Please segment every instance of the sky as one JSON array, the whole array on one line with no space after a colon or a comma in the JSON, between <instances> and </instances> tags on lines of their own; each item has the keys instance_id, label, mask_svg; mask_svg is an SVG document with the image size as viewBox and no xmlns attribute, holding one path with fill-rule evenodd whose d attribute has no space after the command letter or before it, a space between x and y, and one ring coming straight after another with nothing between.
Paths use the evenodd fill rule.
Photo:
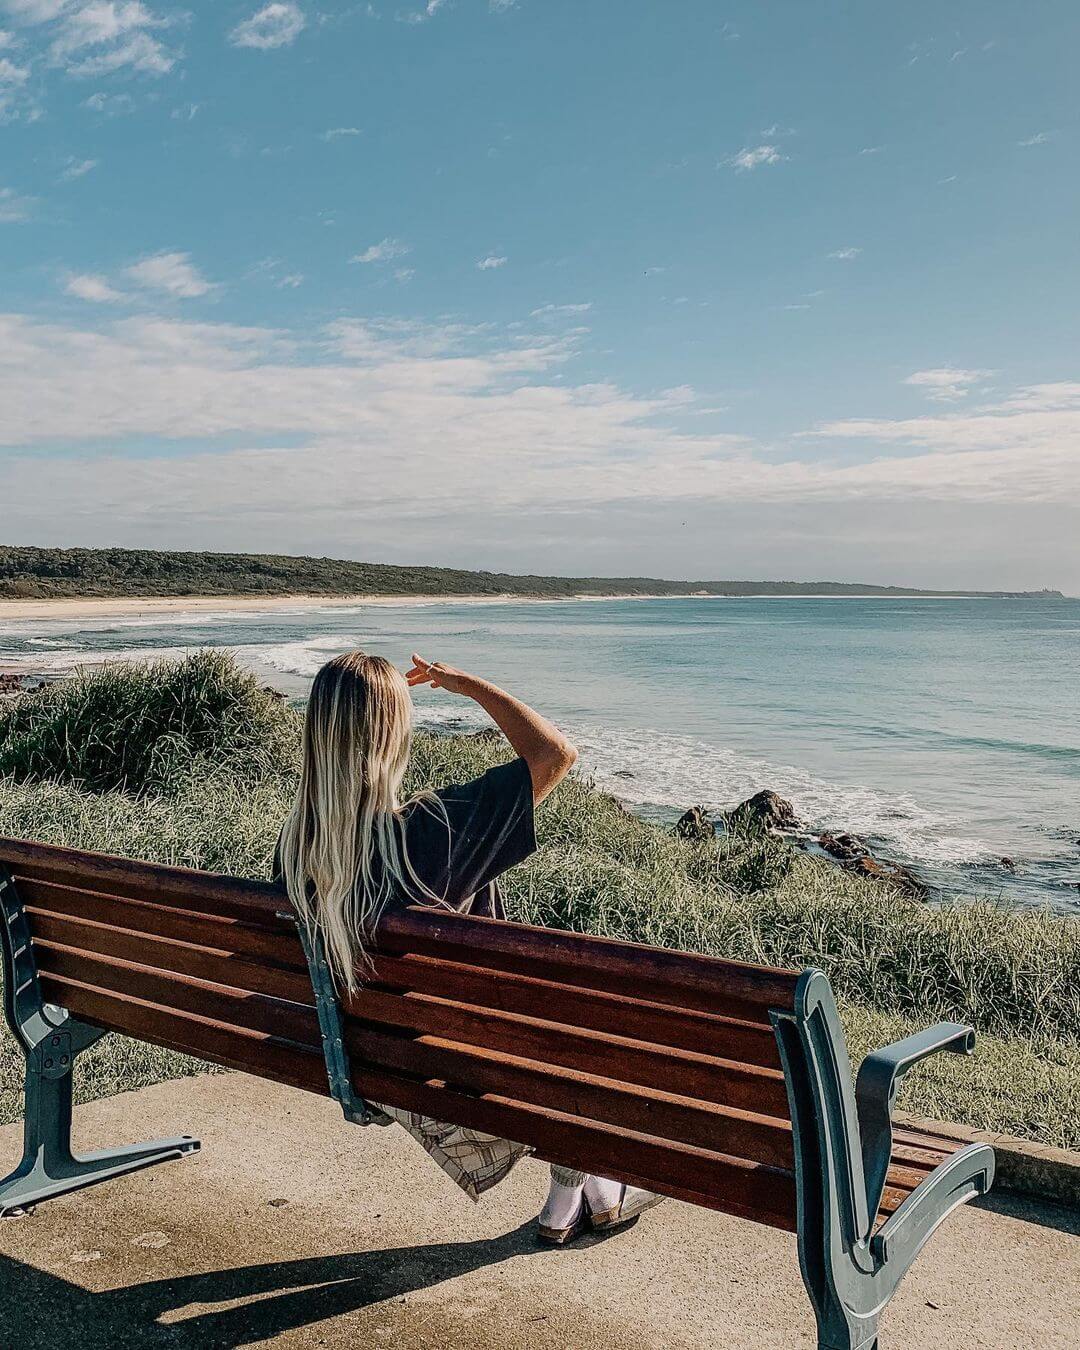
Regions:
<instances>
[{"instance_id":1,"label":"sky","mask_svg":"<svg viewBox=\"0 0 1080 1350\"><path fill-rule=\"evenodd\" d=\"M1080 88L1080 7L1072 0L908 0L902 6L859 0L407 0L369 4L308 0L0 0L0 537L4 542L286 552L515 571L692 578L832 579L962 588L1057 588L1080 595Z\"/></svg>"}]
</instances>

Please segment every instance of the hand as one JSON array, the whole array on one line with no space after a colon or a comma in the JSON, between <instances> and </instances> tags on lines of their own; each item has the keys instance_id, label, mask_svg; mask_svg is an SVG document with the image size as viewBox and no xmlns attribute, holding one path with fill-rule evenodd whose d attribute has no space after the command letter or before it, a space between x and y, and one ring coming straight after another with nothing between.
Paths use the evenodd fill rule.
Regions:
<instances>
[{"instance_id":1,"label":"hand","mask_svg":"<svg viewBox=\"0 0 1080 1350\"><path fill-rule=\"evenodd\" d=\"M444 663L432 663L427 661L417 653L412 653L412 666L406 673L406 679L409 686L414 687L427 684L434 688L444 688L453 693L462 694L467 693L467 688L474 678L466 673Z\"/></svg>"}]
</instances>

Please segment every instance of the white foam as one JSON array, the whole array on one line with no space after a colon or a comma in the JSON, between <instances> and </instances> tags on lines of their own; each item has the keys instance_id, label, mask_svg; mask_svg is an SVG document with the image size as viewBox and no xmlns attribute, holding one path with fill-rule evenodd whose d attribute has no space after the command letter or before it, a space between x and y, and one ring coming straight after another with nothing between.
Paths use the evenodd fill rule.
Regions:
<instances>
[{"instance_id":1,"label":"white foam","mask_svg":"<svg viewBox=\"0 0 1080 1350\"><path fill-rule=\"evenodd\" d=\"M791 800L799 817L813 830L842 829L885 841L896 855L907 861L931 863L975 863L993 861L997 855L987 842L956 832L960 822L925 807L908 793L891 794L863 786L833 783L797 766L773 764L691 738L644 730L616 730L592 727L569 728L582 752L581 767L605 789L632 805L668 808L701 804L718 813L766 787Z\"/></svg>"},{"instance_id":2,"label":"white foam","mask_svg":"<svg viewBox=\"0 0 1080 1350\"><path fill-rule=\"evenodd\" d=\"M326 661L336 654L354 649L366 640L357 635L336 633L315 636L287 643L239 646L232 649L241 663L269 668L291 676L309 678L314 676Z\"/></svg>"}]
</instances>

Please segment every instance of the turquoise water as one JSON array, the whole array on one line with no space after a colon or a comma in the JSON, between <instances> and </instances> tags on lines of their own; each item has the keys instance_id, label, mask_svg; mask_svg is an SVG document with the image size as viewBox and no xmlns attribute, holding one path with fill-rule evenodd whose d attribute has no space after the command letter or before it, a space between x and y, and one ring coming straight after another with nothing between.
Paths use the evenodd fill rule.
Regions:
<instances>
[{"instance_id":1,"label":"turquoise water","mask_svg":"<svg viewBox=\"0 0 1080 1350\"><path fill-rule=\"evenodd\" d=\"M291 692L302 693L321 662L343 648L361 644L404 664L411 650L483 673L547 712L578 738L586 770L642 813L666 820L693 802L722 808L765 786L791 798L810 830L849 829L869 839L882 855L912 864L931 885L949 894L989 894L1010 902L1080 910L1080 600L665 599L626 601L331 607L309 605L296 610L81 621L0 622L0 663L58 670L111 655L142 656L206 645L231 647L245 663ZM474 706L440 692L419 693L419 722L450 727L484 724Z\"/></svg>"}]
</instances>

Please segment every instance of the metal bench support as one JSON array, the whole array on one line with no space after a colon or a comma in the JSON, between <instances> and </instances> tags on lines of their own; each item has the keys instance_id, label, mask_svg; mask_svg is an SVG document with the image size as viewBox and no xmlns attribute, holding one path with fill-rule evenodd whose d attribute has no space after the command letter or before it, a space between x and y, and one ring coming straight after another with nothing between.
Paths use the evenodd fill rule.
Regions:
<instances>
[{"instance_id":1,"label":"metal bench support","mask_svg":"<svg viewBox=\"0 0 1080 1350\"><path fill-rule=\"evenodd\" d=\"M294 921L306 959L316 1004L330 1093L342 1108L345 1118L352 1123L364 1126L393 1124L393 1119L354 1091L350 1057L344 1041L339 1000L321 936L317 931L311 931L296 912L280 912L278 917Z\"/></svg>"},{"instance_id":2,"label":"metal bench support","mask_svg":"<svg viewBox=\"0 0 1080 1350\"><path fill-rule=\"evenodd\" d=\"M946 1023L867 1056L854 1088L844 1035L828 980L822 972L810 969L801 977L793 1013L772 1012L787 1084L794 1132L800 1266L817 1321L820 1350L877 1350L880 1315L929 1236L955 1207L989 1190L994 1176L994 1153L991 1147L977 1143L959 1150L928 1175L879 1229L877 1218L892 1151L891 1111L899 1079L910 1066L938 1051L971 1053L975 1035L969 1027Z\"/></svg>"},{"instance_id":3,"label":"metal bench support","mask_svg":"<svg viewBox=\"0 0 1080 1350\"><path fill-rule=\"evenodd\" d=\"M0 869L0 952L3 964L4 1014L9 1027L23 1049L26 1060L23 1156L15 1170L0 1180L0 1217L26 1212L37 1203L161 1162L198 1152L199 1140L185 1136L76 1155L71 1148L72 1098L72 1071L77 1056L107 1034L69 1015L63 1008L43 1002L26 916L9 873Z\"/></svg>"}]
</instances>

